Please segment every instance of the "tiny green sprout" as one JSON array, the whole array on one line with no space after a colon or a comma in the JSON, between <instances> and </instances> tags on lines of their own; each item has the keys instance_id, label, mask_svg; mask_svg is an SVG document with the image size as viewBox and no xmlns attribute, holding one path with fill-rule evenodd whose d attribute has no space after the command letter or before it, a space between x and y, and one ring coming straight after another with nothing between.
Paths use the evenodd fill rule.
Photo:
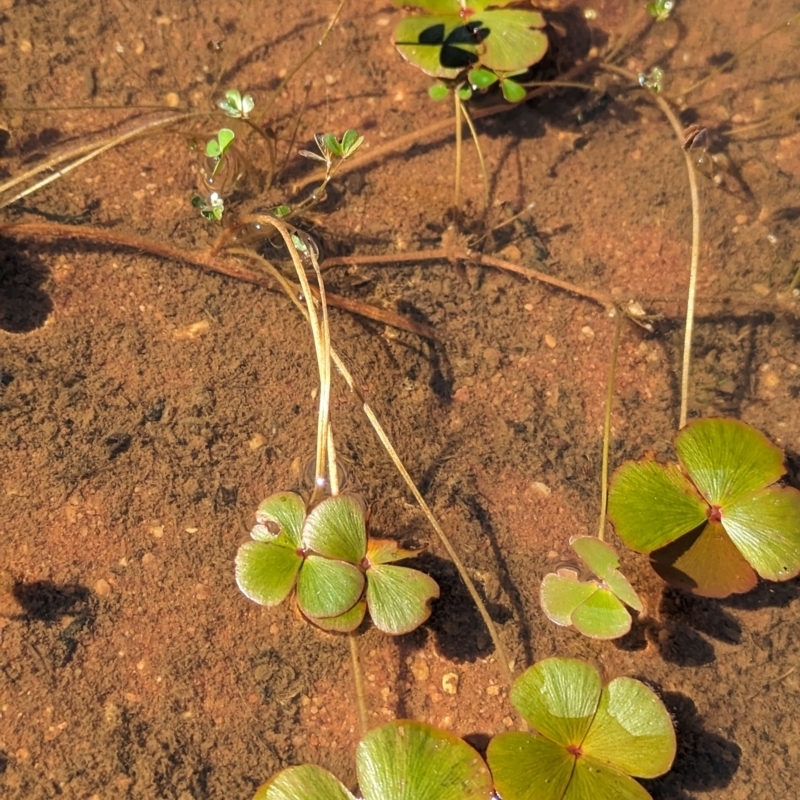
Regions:
<instances>
[{"instance_id":1,"label":"tiny green sprout","mask_svg":"<svg viewBox=\"0 0 800 800\"><path fill-rule=\"evenodd\" d=\"M639 85L656 93L661 93L663 86L664 72L660 67L655 66L648 75L641 71L638 75L638 79Z\"/></svg>"},{"instance_id":2,"label":"tiny green sprout","mask_svg":"<svg viewBox=\"0 0 800 800\"><path fill-rule=\"evenodd\" d=\"M357 131L350 129L345 132L339 141L334 133L315 134L315 142L319 150L319 154L304 150L300 151L301 156L311 159L321 161L330 167L335 160L344 160L353 155L363 142L364 137L358 135Z\"/></svg>"},{"instance_id":3,"label":"tiny green sprout","mask_svg":"<svg viewBox=\"0 0 800 800\"><path fill-rule=\"evenodd\" d=\"M674 0L654 0L646 5L646 12L657 22L663 22L669 18L675 6Z\"/></svg>"},{"instance_id":4,"label":"tiny green sprout","mask_svg":"<svg viewBox=\"0 0 800 800\"><path fill-rule=\"evenodd\" d=\"M292 210L287 204L281 204L276 206L271 209L271 213L276 217L280 219L284 218L290 215Z\"/></svg>"},{"instance_id":5,"label":"tiny green sprout","mask_svg":"<svg viewBox=\"0 0 800 800\"><path fill-rule=\"evenodd\" d=\"M698 595L719 598L748 591L756 585L757 575L772 581L786 581L800 574L800 490L777 483L786 471L783 453L757 430L736 419L710 418L693 421L679 431L674 441L679 463L661 463L650 453L638 461L624 462L614 474L609 490L608 514L618 536L630 549L649 554L654 568L666 581Z\"/></svg>"},{"instance_id":6,"label":"tiny green sprout","mask_svg":"<svg viewBox=\"0 0 800 800\"><path fill-rule=\"evenodd\" d=\"M611 800L651 800L651 796L633 777L654 778L667 772L671 767L676 751L676 737L669 713L659 698L640 681L626 677L616 678L605 686L595 668L579 660L567 658L549 658L535 664L515 681L510 696L513 705L530 725L534 732L506 732L494 737L488 746L487 761L494 778L495 790L505 800Z\"/></svg>"},{"instance_id":7,"label":"tiny green sprout","mask_svg":"<svg viewBox=\"0 0 800 800\"><path fill-rule=\"evenodd\" d=\"M437 83L429 87L428 92L429 96L435 101L442 101L449 95L449 87L442 83Z\"/></svg>"},{"instance_id":8,"label":"tiny green sprout","mask_svg":"<svg viewBox=\"0 0 800 800\"><path fill-rule=\"evenodd\" d=\"M208 157L213 158L221 159L230 146L235 136L234 132L226 127L219 130L216 138L209 140L206 145L205 153Z\"/></svg>"},{"instance_id":9,"label":"tiny green sprout","mask_svg":"<svg viewBox=\"0 0 800 800\"><path fill-rule=\"evenodd\" d=\"M247 119L254 108L255 103L251 95L247 94L243 95L236 89L230 89L226 91L224 100L219 101L218 107L230 117L234 118Z\"/></svg>"},{"instance_id":10,"label":"tiny green sprout","mask_svg":"<svg viewBox=\"0 0 800 800\"><path fill-rule=\"evenodd\" d=\"M192 206L198 209L205 220L220 222L224 212L224 199L216 192L211 192L207 200L198 195L194 195L191 200Z\"/></svg>"},{"instance_id":11,"label":"tiny green sprout","mask_svg":"<svg viewBox=\"0 0 800 800\"><path fill-rule=\"evenodd\" d=\"M492 779L486 764L472 747L456 736L423 723L406 720L397 720L372 729L360 740L356 753L356 768L360 796L367 800L388 800L392 798L412 798L416 800L488 800L492 795ZM355 796L333 775L320 767L308 764L286 768L275 775L258 789L253 800L356 800Z\"/></svg>"},{"instance_id":12,"label":"tiny green sprout","mask_svg":"<svg viewBox=\"0 0 800 800\"><path fill-rule=\"evenodd\" d=\"M473 89L478 90L487 89L499 81L504 98L511 103L518 103L525 99L526 91L524 87L511 78L525 74L526 70L520 70L509 73L497 72L483 67L472 69L468 74L468 79Z\"/></svg>"}]
</instances>

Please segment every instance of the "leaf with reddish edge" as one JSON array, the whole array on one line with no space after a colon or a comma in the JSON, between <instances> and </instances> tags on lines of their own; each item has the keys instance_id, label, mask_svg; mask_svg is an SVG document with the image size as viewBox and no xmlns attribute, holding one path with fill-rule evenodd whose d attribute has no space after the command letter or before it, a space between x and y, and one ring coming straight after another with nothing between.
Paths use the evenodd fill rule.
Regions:
<instances>
[{"instance_id":1,"label":"leaf with reddish edge","mask_svg":"<svg viewBox=\"0 0 800 800\"><path fill-rule=\"evenodd\" d=\"M319 618L307 617L312 623L323 630L334 633L349 633L357 629L362 622L366 614L366 600L360 600L353 608L341 615L336 617L326 618Z\"/></svg>"},{"instance_id":2,"label":"leaf with reddish edge","mask_svg":"<svg viewBox=\"0 0 800 800\"><path fill-rule=\"evenodd\" d=\"M648 553L667 544L706 522L708 505L676 464L659 464L649 455L639 461L623 463L613 475L609 490L608 515L617 534L627 546L638 552Z\"/></svg>"},{"instance_id":3,"label":"leaf with reddish edge","mask_svg":"<svg viewBox=\"0 0 800 800\"><path fill-rule=\"evenodd\" d=\"M492 781L488 768L476 751L457 736L418 722L399 720L374 729L364 736L358 746L356 757L359 788L366 800L489 800L492 796Z\"/></svg>"},{"instance_id":4,"label":"leaf with reddish edge","mask_svg":"<svg viewBox=\"0 0 800 800\"><path fill-rule=\"evenodd\" d=\"M312 509L306 518L302 531L302 541L304 548L329 558L359 564L366 554L367 537L364 510L354 498L348 495L337 495L325 499Z\"/></svg>"},{"instance_id":5,"label":"leaf with reddish edge","mask_svg":"<svg viewBox=\"0 0 800 800\"><path fill-rule=\"evenodd\" d=\"M380 630L393 635L406 634L420 625L431 615L430 600L439 597L439 585L426 574L413 569L391 565L381 564L369 568L366 575L367 581L366 598L371 619Z\"/></svg>"},{"instance_id":6,"label":"leaf with reddish edge","mask_svg":"<svg viewBox=\"0 0 800 800\"><path fill-rule=\"evenodd\" d=\"M406 549L399 547L395 541L382 539L375 539L369 538L367 546L367 552L366 559L370 565L389 563L414 557L428 548L424 547L414 549Z\"/></svg>"},{"instance_id":7,"label":"leaf with reddish edge","mask_svg":"<svg viewBox=\"0 0 800 800\"><path fill-rule=\"evenodd\" d=\"M235 561L235 576L238 587L249 599L266 606L276 606L288 596L295 584L296 577L302 563L302 557L294 550L273 542L249 541L240 546Z\"/></svg>"},{"instance_id":8,"label":"leaf with reddish edge","mask_svg":"<svg viewBox=\"0 0 800 800\"><path fill-rule=\"evenodd\" d=\"M740 496L766 487L776 482L785 472L784 454L781 450L769 442L761 432L738 420L722 418L706 418L690 422L676 435L675 448L680 460L694 484L711 505L722 506Z\"/></svg>"},{"instance_id":9,"label":"leaf with reddish edge","mask_svg":"<svg viewBox=\"0 0 800 800\"><path fill-rule=\"evenodd\" d=\"M332 775L320 767L313 765L301 765L287 768L279 772L259 788L252 800L355 800L354 796Z\"/></svg>"},{"instance_id":10,"label":"leaf with reddish edge","mask_svg":"<svg viewBox=\"0 0 800 800\"><path fill-rule=\"evenodd\" d=\"M598 588L596 581L582 582L576 578L550 573L543 578L540 590L540 600L542 608L549 619L556 624L565 627L572 625L572 615L579 605L587 600Z\"/></svg>"},{"instance_id":11,"label":"leaf with reddish edge","mask_svg":"<svg viewBox=\"0 0 800 800\"><path fill-rule=\"evenodd\" d=\"M364 574L359 568L349 563L312 555L305 559L297 579L297 602L300 609L305 616L312 618L327 618L338 617L353 607L362 596L365 584Z\"/></svg>"},{"instance_id":12,"label":"leaf with reddish edge","mask_svg":"<svg viewBox=\"0 0 800 800\"><path fill-rule=\"evenodd\" d=\"M253 539L261 541L275 541L294 548L300 548L302 524L305 518L305 504L298 494L288 492L282 492L273 495L264 500L259 506L256 512L257 526L250 532Z\"/></svg>"},{"instance_id":13,"label":"leaf with reddish edge","mask_svg":"<svg viewBox=\"0 0 800 800\"><path fill-rule=\"evenodd\" d=\"M790 487L772 486L732 500L722 510L722 526L747 560L763 578L776 581L784 581L794 577L800 573L800 492Z\"/></svg>"}]
</instances>

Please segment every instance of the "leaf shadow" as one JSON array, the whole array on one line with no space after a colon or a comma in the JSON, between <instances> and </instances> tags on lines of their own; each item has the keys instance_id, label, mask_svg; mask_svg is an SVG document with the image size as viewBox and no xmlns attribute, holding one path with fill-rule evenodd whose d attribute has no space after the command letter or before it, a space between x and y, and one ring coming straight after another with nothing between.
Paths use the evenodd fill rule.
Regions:
<instances>
[{"instance_id":1,"label":"leaf shadow","mask_svg":"<svg viewBox=\"0 0 800 800\"><path fill-rule=\"evenodd\" d=\"M729 785L740 765L742 750L737 744L705 729L694 702L691 698L678 692L663 692L657 691L670 713L675 724L678 746L675 762L669 773L657 779L641 781L654 800L692 800L692 792L700 792L723 788Z\"/></svg>"},{"instance_id":2,"label":"leaf shadow","mask_svg":"<svg viewBox=\"0 0 800 800\"><path fill-rule=\"evenodd\" d=\"M720 642L728 644L739 644L743 630L737 620L727 613L717 600L691 595L669 587L663 592L659 609L659 618L662 624L655 631L655 638L662 657L667 661L684 667L708 664L715 660L714 646L699 634L703 633Z\"/></svg>"},{"instance_id":3,"label":"leaf shadow","mask_svg":"<svg viewBox=\"0 0 800 800\"><path fill-rule=\"evenodd\" d=\"M48 268L18 243L8 238L0 237L0 329L13 333L28 333L41 327L45 322L53 309L52 300L42 287L48 277Z\"/></svg>"}]
</instances>

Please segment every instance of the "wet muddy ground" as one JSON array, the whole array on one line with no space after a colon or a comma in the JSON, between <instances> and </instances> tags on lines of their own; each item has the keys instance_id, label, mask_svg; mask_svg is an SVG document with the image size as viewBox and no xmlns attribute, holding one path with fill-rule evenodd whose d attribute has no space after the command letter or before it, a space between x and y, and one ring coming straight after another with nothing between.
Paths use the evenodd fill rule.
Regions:
<instances>
[{"instance_id":1,"label":"wet muddy ground","mask_svg":"<svg viewBox=\"0 0 800 800\"><path fill-rule=\"evenodd\" d=\"M7 798L244 798L280 767L310 760L353 782L352 753L358 734L346 642L303 624L289 604L270 610L251 604L235 587L232 562L260 500L275 490L300 487L315 435L316 380L310 336L287 299L262 288L147 253L100 245L4 237L0 241L0 785ZM752 800L793 796L798 750L800 580L762 585L746 596L713 602L666 589L640 556L625 552L623 564L659 625L638 625L622 642L595 644L545 621L538 605L538 584L545 571L568 556L568 536L595 531L598 512L603 405L615 323L593 302L486 267L414 262L330 269L330 290L432 325L434 343L343 312L332 312L333 338L483 591L519 668L551 654L585 656L611 677L628 673L658 688L676 720L680 748L673 772L646 785L656 800ZM652 450L667 454L677 422L679 366L692 215L683 158L669 124L643 91L593 68L579 77L598 91L563 90L477 124L491 179L491 225L532 208L484 240L484 250L660 314L652 332L626 324L620 348L611 463ZM785 293L799 262L800 140L795 113L762 128L746 128L791 106L799 94L797 23L748 53L687 97L681 121L709 126L713 151L730 162L719 184L702 176L703 237L691 415L728 414L755 425L786 450L793 471L800 451L800 330L797 301ZM35 2L0 0L0 183L49 154L146 114L148 105L206 109L217 79L265 99L323 32L334 4L239 4ZM516 723L489 641L456 574L342 383L334 391L335 427L351 485L370 502L374 531L406 541L431 542L419 564L443 586L431 619L419 632L394 640L365 629L360 644L372 723L411 716L465 735L478 746ZM427 98L428 79L396 55L390 33L400 14L389 4L349 0L324 46L280 95L269 117L285 155L299 114L294 154L320 130L359 129L365 152L447 117L452 109ZM198 164L186 141L210 135L202 120L114 150L2 211L1 222L50 221L125 231L188 249L206 247L218 232L189 206ZM454 151L449 129L342 174L314 229L328 255L404 252L441 246L452 199ZM635 73L661 65L671 98L793 13L793 2L685 2L670 21L649 28L623 51L620 64ZM613 42L625 26L626 2L600 2L551 14L566 38L560 62ZM237 210L270 207L298 192L312 165L292 155L280 185L261 191L264 152L254 145L249 183ZM481 232L481 178L474 150L465 147L463 232ZM442 688L447 672L459 676L455 695ZM219 56L207 49L208 40L225 40Z\"/></svg>"}]
</instances>

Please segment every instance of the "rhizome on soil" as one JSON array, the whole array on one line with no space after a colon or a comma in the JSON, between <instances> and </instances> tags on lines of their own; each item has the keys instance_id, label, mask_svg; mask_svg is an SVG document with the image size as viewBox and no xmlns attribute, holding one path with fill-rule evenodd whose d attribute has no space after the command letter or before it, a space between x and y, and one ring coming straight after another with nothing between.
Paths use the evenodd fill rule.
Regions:
<instances>
[{"instance_id":1,"label":"rhizome on soil","mask_svg":"<svg viewBox=\"0 0 800 800\"><path fill-rule=\"evenodd\" d=\"M300 487L312 453L317 386L305 323L279 294L114 244L113 235L142 237L168 248L203 254L220 231L189 206L200 158L186 141L207 142L221 126L202 120L116 148L6 209L4 222L92 226L110 237L82 244L3 237L2 375L4 489L2 755L0 777L18 798L54 794L186 797L247 796L277 768L305 761L323 765L351 784L357 723L344 642L313 630L286 609L251 606L234 588L231 563L258 503L276 487ZM679 751L673 771L647 787L656 798L769 796L792 789L792 742L797 582L766 585L722 604L663 589L639 556L624 553L624 568L662 626L654 635L637 628L620 646L588 642L547 622L538 606L540 577L571 556L569 536L593 531L598 501L603 404L615 325L597 303L476 264L474 257L458 264L414 258L391 265L349 264L326 272L329 290L434 328L435 341L340 313L332 314L333 337L481 589L519 668L554 653L589 657L607 676L642 675L655 685L677 720ZM481 119L471 105L490 173L489 228L534 205L482 242L483 252L593 291L600 300L625 305L632 299L661 317L652 333L626 325L620 347L611 464L649 448L666 455L677 418L682 325L692 211L678 141L645 89L594 66L573 77L595 90L555 89L511 112ZM738 51L739 58L689 95L679 120L710 128L713 174L701 176L703 239L693 375L693 413L734 415L755 425L794 456L799 387L796 318L785 296L799 255L791 234L799 201L791 26L752 51L744 48L792 14L791 4L722 6L685 2L662 24L635 23L614 62L651 83L659 65L671 101ZM81 106L74 111L2 111L2 183L54 153L124 125L134 105L206 111L212 95L233 86L263 102L324 31L335 8L174 7L122 3L110 12L74 4L46 9L17 3L1 11L4 108ZM278 166L288 157L281 186L261 197L258 182L268 160L266 142L241 197L242 213L306 195L285 187L307 181L310 168L293 154L314 147L311 132L357 129L366 142L333 182L313 232L331 257L438 249L450 218L453 176L450 110L427 99L428 79L400 60L390 41L400 10L349 1L323 47L280 94L267 122L278 134ZM420 719L485 743L486 734L517 726L487 634L445 552L434 541L418 565L438 580L443 594L425 628L391 642L369 630L360 642L372 726L398 716ZM372 506L372 526L403 542L430 538L346 387L333 383L339 448L351 484ZM569 53L547 78L614 50L628 23L627 3L552 13L551 39ZM483 231L481 178L476 157L464 140L461 232ZM440 131L368 162L378 147L436 124Z\"/></svg>"}]
</instances>

